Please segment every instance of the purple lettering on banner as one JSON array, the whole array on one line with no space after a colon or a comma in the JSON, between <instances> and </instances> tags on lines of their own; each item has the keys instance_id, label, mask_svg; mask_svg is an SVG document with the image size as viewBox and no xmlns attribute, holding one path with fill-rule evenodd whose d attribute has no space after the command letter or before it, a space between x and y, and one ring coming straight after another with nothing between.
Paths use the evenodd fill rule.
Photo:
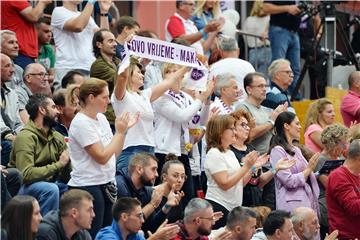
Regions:
<instances>
[{"instance_id":1,"label":"purple lettering on banner","mask_svg":"<svg viewBox=\"0 0 360 240\"><path fill-rule=\"evenodd\" d=\"M185 51L181 49L180 52L180 60L182 61L186 61L186 51Z\"/></svg>"},{"instance_id":2,"label":"purple lettering on banner","mask_svg":"<svg viewBox=\"0 0 360 240\"><path fill-rule=\"evenodd\" d=\"M200 117L197 113L192 119L192 123L195 124L197 124L199 122L200 118Z\"/></svg>"},{"instance_id":3,"label":"purple lettering on banner","mask_svg":"<svg viewBox=\"0 0 360 240\"><path fill-rule=\"evenodd\" d=\"M196 69L194 68L191 72L191 77L194 81L198 81L199 80L203 77L204 77L205 74L204 73L202 70Z\"/></svg>"}]
</instances>

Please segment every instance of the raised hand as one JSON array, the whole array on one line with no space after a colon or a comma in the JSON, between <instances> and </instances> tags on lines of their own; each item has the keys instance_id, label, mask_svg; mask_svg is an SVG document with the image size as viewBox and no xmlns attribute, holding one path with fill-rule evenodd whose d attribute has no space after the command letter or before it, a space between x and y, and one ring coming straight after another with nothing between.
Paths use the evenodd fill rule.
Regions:
<instances>
[{"instance_id":1,"label":"raised hand","mask_svg":"<svg viewBox=\"0 0 360 240\"><path fill-rule=\"evenodd\" d=\"M151 197L151 201L150 201L153 206L158 207L160 204L162 200L162 198L164 194L164 189L162 184L159 185L153 188L152 196Z\"/></svg>"},{"instance_id":2,"label":"raised hand","mask_svg":"<svg viewBox=\"0 0 360 240\"><path fill-rule=\"evenodd\" d=\"M295 159L289 160L287 158L283 158L279 160L275 167L276 171L283 170L290 168L296 164L296 160Z\"/></svg>"},{"instance_id":3,"label":"raised hand","mask_svg":"<svg viewBox=\"0 0 360 240\"><path fill-rule=\"evenodd\" d=\"M257 169L261 167L269 161L269 156L268 154L264 154L260 156L259 156L254 165Z\"/></svg>"},{"instance_id":4,"label":"raised hand","mask_svg":"<svg viewBox=\"0 0 360 240\"><path fill-rule=\"evenodd\" d=\"M308 163L308 164L307 168L311 169L312 173L314 171L317 164L319 160L320 154L321 153L317 153L313 155L310 159Z\"/></svg>"},{"instance_id":5,"label":"raised hand","mask_svg":"<svg viewBox=\"0 0 360 240\"><path fill-rule=\"evenodd\" d=\"M325 240L337 240L337 237L339 233L338 230L334 230L331 234L328 235L327 233L326 236L324 239Z\"/></svg>"},{"instance_id":6,"label":"raised hand","mask_svg":"<svg viewBox=\"0 0 360 240\"><path fill-rule=\"evenodd\" d=\"M100 12L103 13L108 13L109 10L112 4L112 0L98 0L99 5L100 9Z\"/></svg>"},{"instance_id":7,"label":"raised hand","mask_svg":"<svg viewBox=\"0 0 360 240\"><path fill-rule=\"evenodd\" d=\"M215 222L222 218L224 214L222 213L224 212L219 211L217 212L215 212L213 216L214 216L214 220Z\"/></svg>"},{"instance_id":8,"label":"raised hand","mask_svg":"<svg viewBox=\"0 0 360 240\"><path fill-rule=\"evenodd\" d=\"M169 194L168 195L167 200L167 204L172 207L179 205L180 202L183 196L185 195L183 191L178 191L180 192L175 193L176 184L173 184L172 188Z\"/></svg>"},{"instance_id":9,"label":"raised hand","mask_svg":"<svg viewBox=\"0 0 360 240\"><path fill-rule=\"evenodd\" d=\"M242 162L244 163L244 167L248 168L249 169L254 165L259 157L259 154L255 151L251 151L251 152L247 154L247 155L242 158Z\"/></svg>"},{"instance_id":10,"label":"raised hand","mask_svg":"<svg viewBox=\"0 0 360 240\"><path fill-rule=\"evenodd\" d=\"M174 224L167 224L168 220L166 219L159 227L153 235L149 230L148 233L149 237L148 240L169 240L175 238L177 234L180 230L180 228L178 225Z\"/></svg>"},{"instance_id":11,"label":"raised hand","mask_svg":"<svg viewBox=\"0 0 360 240\"><path fill-rule=\"evenodd\" d=\"M132 115L130 115L127 128L129 129L130 128L134 126L138 121L140 117L140 112L136 112L136 113L131 116Z\"/></svg>"}]
</instances>

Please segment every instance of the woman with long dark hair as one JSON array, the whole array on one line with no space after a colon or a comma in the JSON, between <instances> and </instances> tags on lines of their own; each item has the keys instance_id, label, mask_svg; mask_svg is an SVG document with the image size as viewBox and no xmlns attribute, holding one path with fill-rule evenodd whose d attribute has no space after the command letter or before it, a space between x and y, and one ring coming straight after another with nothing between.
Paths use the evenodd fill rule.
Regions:
<instances>
[{"instance_id":1,"label":"woman with long dark hair","mask_svg":"<svg viewBox=\"0 0 360 240\"><path fill-rule=\"evenodd\" d=\"M32 240L35 238L35 234L38 230L38 227L42 218L40 211L40 207L38 201L34 197L26 195L18 195L11 199L7 204L2 213L1 222L1 240Z\"/></svg>"},{"instance_id":2,"label":"woman with long dark hair","mask_svg":"<svg viewBox=\"0 0 360 240\"><path fill-rule=\"evenodd\" d=\"M270 155L270 161L272 166L276 166L276 165L280 159L286 158L290 160L295 158L296 164L289 169L277 172L274 178L275 180L276 202L276 209L291 211L300 206L312 208L319 214L319 206L318 202L319 192L319 187L314 173L313 172L319 159L319 153L315 154L307 163L299 148L294 145L292 141L300 139L300 131L301 127L299 119L294 113L288 112L282 112L276 119L274 127L275 135L271 138Z\"/></svg>"}]
</instances>

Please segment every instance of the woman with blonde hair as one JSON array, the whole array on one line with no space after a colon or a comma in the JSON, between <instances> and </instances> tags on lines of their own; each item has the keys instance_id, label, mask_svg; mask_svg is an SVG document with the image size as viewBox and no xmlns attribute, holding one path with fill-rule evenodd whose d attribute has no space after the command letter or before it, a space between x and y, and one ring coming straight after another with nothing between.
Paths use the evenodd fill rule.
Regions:
<instances>
[{"instance_id":1,"label":"woman with blonde hair","mask_svg":"<svg viewBox=\"0 0 360 240\"><path fill-rule=\"evenodd\" d=\"M335 119L335 112L334 107L331 101L325 98L322 98L311 104L308 110L307 114L305 118L305 135L304 133L305 141L305 145L313 151L316 152L320 152L324 147L321 141L321 134L324 129L334 123Z\"/></svg>"},{"instance_id":2,"label":"woman with blonde hair","mask_svg":"<svg viewBox=\"0 0 360 240\"><path fill-rule=\"evenodd\" d=\"M104 114L110 101L109 98L109 91L107 82L96 78L90 78L79 87L78 98L81 109L72 120L69 131L69 150L72 167L71 178L68 184L70 188L75 188L84 190L90 193L94 198L94 207L95 217L92 222L90 233L93 238L101 228L110 225L112 220L111 209L117 195L117 190L115 182L115 169L116 157L120 155L124 142L126 131L136 123L137 119L129 117L129 113L124 112L121 116L115 119L115 128L117 132L113 135L110 125ZM74 94L69 93L72 97Z\"/></svg>"},{"instance_id":3,"label":"woman with blonde hair","mask_svg":"<svg viewBox=\"0 0 360 240\"><path fill-rule=\"evenodd\" d=\"M199 30L203 29L208 22L214 19L218 18L221 13L220 5L220 1L218 0L200 0L196 1L197 4L195 10L191 19L195 24L198 29Z\"/></svg>"},{"instance_id":4,"label":"woman with blonde hair","mask_svg":"<svg viewBox=\"0 0 360 240\"><path fill-rule=\"evenodd\" d=\"M117 172L123 171L127 171L128 164L131 157L136 153L143 152L154 154L155 141L154 128L153 124L154 120L154 112L151 103L158 99L161 96L169 89L180 82L187 71L187 68L183 67L179 68L167 81L163 81L145 90L141 90L144 84L144 76L142 72L142 66L136 58L131 57L129 67L124 70L117 78L111 100L116 116L120 116L122 112L128 112L133 113L140 112L139 122L127 132L127 136L124 143L124 148L122 153L117 161Z\"/></svg>"}]
</instances>

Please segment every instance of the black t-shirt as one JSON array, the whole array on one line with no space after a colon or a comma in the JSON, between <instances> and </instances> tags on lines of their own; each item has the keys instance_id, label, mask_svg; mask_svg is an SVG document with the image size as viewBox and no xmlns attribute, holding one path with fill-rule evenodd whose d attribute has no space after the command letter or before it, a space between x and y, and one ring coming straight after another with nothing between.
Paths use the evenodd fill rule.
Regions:
<instances>
[{"instance_id":1,"label":"black t-shirt","mask_svg":"<svg viewBox=\"0 0 360 240\"><path fill-rule=\"evenodd\" d=\"M298 31L299 26L301 20L299 16L295 16L288 13L281 13L279 14L271 14L270 19L270 25L274 25L279 26L291 31ZM265 1L265 3L270 3L276 5L294 5L297 3L294 1Z\"/></svg>"}]
</instances>

